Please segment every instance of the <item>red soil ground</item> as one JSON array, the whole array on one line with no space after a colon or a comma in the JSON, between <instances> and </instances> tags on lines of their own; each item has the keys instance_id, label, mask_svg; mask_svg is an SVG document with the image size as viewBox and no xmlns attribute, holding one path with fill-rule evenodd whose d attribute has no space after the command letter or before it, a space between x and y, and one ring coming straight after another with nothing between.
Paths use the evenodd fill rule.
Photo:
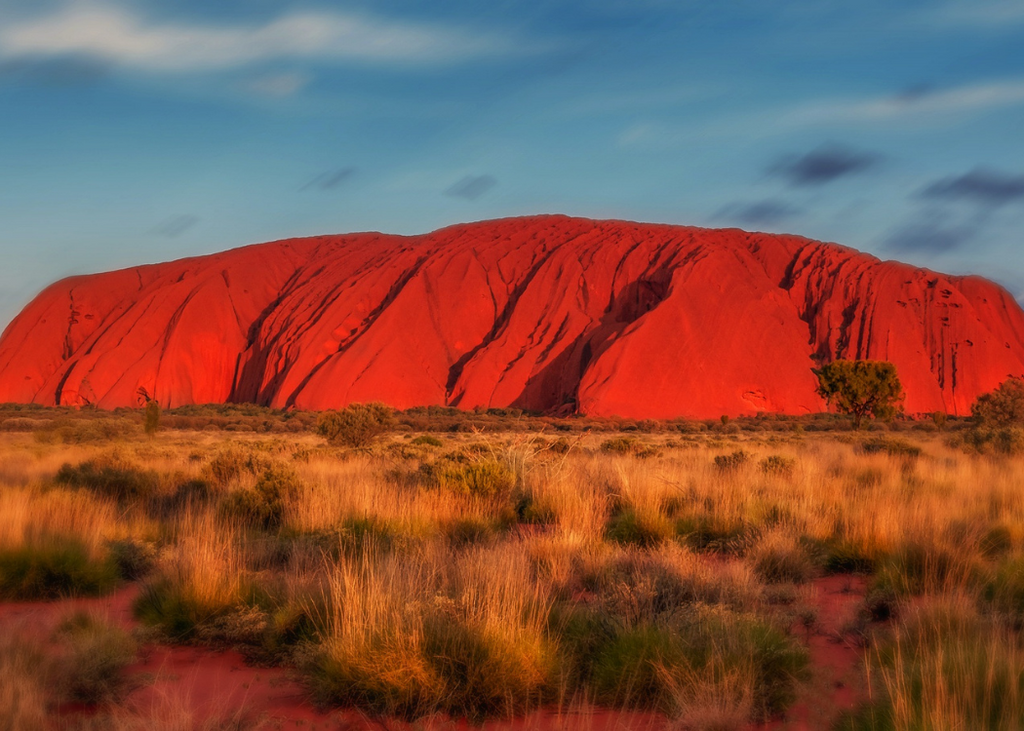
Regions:
<instances>
[{"instance_id":1,"label":"red soil ground","mask_svg":"<svg viewBox=\"0 0 1024 731\"><path fill-rule=\"evenodd\" d=\"M288 240L203 257L62 281L42 292L0 337L0 402L122 407L151 396L167 407L198 403L243 402L318 410L377 400L396 406L515 407L546 412L646 418L735 416L765 411L796 414L822 411L811 367L838 357L894 361L907 393L906 411L966 414L976 397L1013 375L1024 375L1024 314L1012 296L991 282L975 277L948 276L798 237L672 226L545 216L466 224L415 237L361 234Z\"/></svg>"},{"instance_id":2,"label":"red soil ground","mask_svg":"<svg viewBox=\"0 0 1024 731\"><path fill-rule=\"evenodd\" d=\"M469 731L472 726L465 721L435 720L413 725L370 718L352 709L321 711L310 705L303 688L286 668L251 668L237 652L150 644L143 646L140 659L126 670L133 688L120 709L147 718L185 714L197 723L209 718L226 719L242 718L260 723L260 728L308 731L334 729L378 731L382 728L409 731L414 728L441 731ZM843 639L841 629L852 619L863 596L865 580L835 575L811 583L806 601L818 610L818 623L810 630L800 632L811 650L812 680L801 687L797 701L785 718L751 726L751 731L826 729L841 710L852 708L865 697L862 674L863 651ZM23 632L47 642L62 620L79 610L94 612L128 629L136 627L130 608L138 589L132 585L106 598L0 604L0 632ZM587 709L565 714L548 709L509 721L491 721L483 725L489 731L662 731L671 725L664 717L651 713ZM56 729L71 716L96 713L99 709L71 706L58 709L53 720Z\"/></svg>"}]
</instances>

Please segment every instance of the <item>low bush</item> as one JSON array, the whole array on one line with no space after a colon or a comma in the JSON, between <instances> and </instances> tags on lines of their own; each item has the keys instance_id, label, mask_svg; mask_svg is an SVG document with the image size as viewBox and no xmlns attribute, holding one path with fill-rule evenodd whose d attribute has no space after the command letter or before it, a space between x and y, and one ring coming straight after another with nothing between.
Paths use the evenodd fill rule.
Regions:
<instances>
[{"instance_id":1,"label":"low bush","mask_svg":"<svg viewBox=\"0 0 1024 731\"><path fill-rule=\"evenodd\" d=\"M236 446L232 446L218 452L204 468L203 475L218 486L225 486L244 475L256 476L271 468L271 462L267 456L253 450Z\"/></svg>"},{"instance_id":2,"label":"low bush","mask_svg":"<svg viewBox=\"0 0 1024 731\"><path fill-rule=\"evenodd\" d=\"M773 531L760 537L749 553L748 559L758 576L767 583L803 583L812 578L814 570L812 562L805 549L791 536L785 533Z\"/></svg>"},{"instance_id":3,"label":"low bush","mask_svg":"<svg viewBox=\"0 0 1024 731\"><path fill-rule=\"evenodd\" d=\"M601 450L608 453L644 458L655 456L658 454L658 450L651 446L645 444L640 439L633 437L618 437L604 441L601 445Z\"/></svg>"},{"instance_id":4,"label":"low bush","mask_svg":"<svg viewBox=\"0 0 1024 731\"><path fill-rule=\"evenodd\" d=\"M759 467L762 473L769 476L778 477L791 477L795 469L796 463L794 459L778 455L771 455L760 460Z\"/></svg>"},{"instance_id":5,"label":"low bush","mask_svg":"<svg viewBox=\"0 0 1024 731\"><path fill-rule=\"evenodd\" d=\"M747 462L749 456L744 450L737 450L728 454L722 455L716 455L714 458L714 464L717 469L724 471L734 470Z\"/></svg>"},{"instance_id":6,"label":"low bush","mask_svg":"<svg viewBox=\"0 0 1024 731\"><path fill-rule=\"evenodd\" d=\"M368 404L352 404L339 411L325 412L319 418L317 424L317 432L331 444L354 448L365 447L393 428L395 422L393 409L377 402Z\"/></svg>"},{"instance_id":7,"label":"low bush","mask_svg":"<svg viewBox=\"0 0 1024 731\"><path fill-rule=\"evenodd\" d=\"M653 548L669 538L673 532L672 526L662 515L649 515L640 513L632 509L627 509L610 518L605 535L608 540L623 545L630 545L642 548Z\"/></svg>"},{"instance_id":8,"label":"low bush","mask_svg":"<svg viewBox=\"0 0 1024 731\"><path fill-rule=\"evenodd\" d=\"M742 550L747 539L749 527L742 520L730 519L717 515L700 515L696 516L684 516L676 522L676 533L687 546L697 551L708 551L734 553Z\"/></svg>"},{"instance_id":9,"label":"low bush","mask_svg":"<svg viewBox=\"0 0 1024 731\"><path fill-rule=\"evenodd\" d=\"M920 447L905 440L892 438L877 438L864 441L861 445L861 449L867 454L874 454L883 453L893 457L902 458L908 460L913 460L917 458L921 455L922 451Z\"/></svg>"},{"instance_id":10,"label":"low bush","mask_svg":"<svg viewBox=\"0 0 1024 731\"><path fill-rule=\"evenodd\" d=\"M236 520L248 526L271 530L279 528L283 522L286 501L300 490L300 484L295 473L283 467L271 467L260 476L253 488L241 489L227 495L221 504L220 509L222 515L230 519Z\"/></svg>"},{"instance_id":11,"label":"low bush","mask_svg":"<svg viewBox=\"0 0 1024 731\"><path fill-rule=\"evenodd\" d=\"M112 560L120 577L127 581L136 581L146 576L154 568L156 557L156 550L153 544L131 538L108 541L107 546Z\"/></svg>"},{"instance_id":12,"label":"low bush","mask_svg":"<svg viewBox=\"0 0 1024 731\"><path fill-rule=\"evenodd\" d=\"M69 700L90 704L114 700L122 696L127 690L127 680L124 675L124 668L134 661L137 649L134 639L124 630L88 613L79 612L63 622L58 630L58 639L62 645L60 679L61 696Z\"/></svg>"},{"instance_id":13,"label":"low bush","mask_svg":"<svg viewBox=\"0 0 1024 731\"><path fill-rule=\"evenodd\" d=\"M516 485L516 477L513 471L500 462L488 459L465 463L447 459L421 465L420 473L428 485L458 494L485 498L510 496Z\"/></svg>"},{"instance_id":14,"label":"low bush","mask_svg":"<svg viewBox=\"0 0 1024 731\"><path fill-rule=\"evenodd\" d=\"M112 454L84 462L78 465L64 464L59 470L55 478L57 483L71 487L87 489L99 495L113 499L123 503L129 501L147 497L155 492L160 483L157 473L143 470L126 457L116 454Z\"/></svg>"},{"instance_id":15,"label":"low bush","mask_svg":"<svg viewBox=\"0 0 1024 731\"><path fill-rule=\"evenodd\" d=\"M70 596L85 596L102 594L113 589L118 581L118 572L113 560L95 560L77 539L58 537L50 537L15 548L0 551L0 597L11 600L54 599Z\"/></svg>"},{"instance_id":16,"label":"low bush","mask_svg":"<svg viewBox=\"0 0 1024 731\"><path fill-rule=\"evenodd\" d=\"M594 696L601 703L656 709L676 716L681 712L680 702L697 677L719 677L718 687L709 691L740 703L747 695L752 720L763 720L784 710L794 701L797 683L807 676L808 658L806 650L784 633L762 620L723 609L698 607L661 624L640 624L620 630L595 654L591 679ZM737 695L737 682L749 691Z\"/></svg>"}]
</instances>

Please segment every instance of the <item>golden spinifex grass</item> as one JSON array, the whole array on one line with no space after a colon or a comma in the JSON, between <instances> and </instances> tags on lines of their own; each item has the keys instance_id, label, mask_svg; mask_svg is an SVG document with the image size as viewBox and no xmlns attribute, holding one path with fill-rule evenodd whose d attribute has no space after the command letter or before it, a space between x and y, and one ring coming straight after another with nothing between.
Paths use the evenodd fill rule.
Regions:
<instances>
[{"instance_id":1,"label":"golden spinifex grass","mask_svg":"<svg viewBox=\"0 0 1024 731\"><path fill-rule=\"evenodd\" d=\"M550 703L653 709L678 718L681 728L726 728L783 713L811 672L803 638L816 619L807 584L825 573L859 572L869 577L867 595L850 637L864 643L870 691L863 710L843 721L864 728L940 728L980 713L997 729L1022 723L1020 629L1024 622L1024 461L1008 456L965 454L930 433L816 435L753 433L689 436L669 433L556 437L537 433L394 435L369 449L336 449L307 434L266 437L180 432L110 445L41 443L27 434L1 434L0 545L0 589L7 600L106 591L117 582L139 581L136 615L170 640L238 647L257 661L297 666L316 700L411 718L442 712L476 718L514 714Z\"/></svg>"}]
</instances>

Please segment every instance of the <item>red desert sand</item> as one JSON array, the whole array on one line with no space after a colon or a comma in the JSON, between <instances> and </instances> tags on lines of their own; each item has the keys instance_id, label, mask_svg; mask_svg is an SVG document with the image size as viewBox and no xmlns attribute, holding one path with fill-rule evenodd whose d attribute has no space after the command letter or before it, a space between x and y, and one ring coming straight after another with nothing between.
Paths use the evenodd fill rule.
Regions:
<instances>
[{"instance_id":1,"label":"red desert sand","mask_svg":"<svg viewBox=\"0 0 1024 731\"><path fill-rule=\"evenodd\" d=\"M317 410L376 400L398 406L514 407L559 414L661 418L822 411L811 367L838 358L888 360L896 364L907 395L906 411L966 414L977 396L1024 372L1024 313L1009 293L982 278L944 275L798 237L543 215L460 225L421 236L358 234L286 240L181 261L65 280L46 289L13 321L0 340L0 402L123 407L153 397L166 407L200 403L243 402Z\"/></svg>"}]
</instances>

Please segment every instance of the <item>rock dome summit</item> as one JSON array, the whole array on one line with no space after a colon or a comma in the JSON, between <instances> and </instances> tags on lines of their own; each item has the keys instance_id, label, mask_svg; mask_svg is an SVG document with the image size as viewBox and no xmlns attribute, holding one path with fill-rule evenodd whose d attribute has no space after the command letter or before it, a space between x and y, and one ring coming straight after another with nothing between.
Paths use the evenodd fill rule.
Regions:
<instances>
[{"instance_id":1,"label":"rock dome summit","mask_svg":"<svg viewBox=\"0 0 1024 731\"><path fill-rule=\"evenodd\" d=\"M513 407L550 413L639 418L711 417L769 412L800 414L824 410L811 368L834 359L880 359L894 362L906 390L906 411L966 414L976 397L1011 376L1024 376L1024 312L1005 290L981 277L945 275L795 236L540 215L459 225L415 237L367 233L284 240L183 260L67 279L48 287L16 317L0 339L0 402L123 408L153 397L166 407L203 403L249 402L276 407L325 410L356 402L380 401L395 406Z\"/></svg>"}]
</instances>

